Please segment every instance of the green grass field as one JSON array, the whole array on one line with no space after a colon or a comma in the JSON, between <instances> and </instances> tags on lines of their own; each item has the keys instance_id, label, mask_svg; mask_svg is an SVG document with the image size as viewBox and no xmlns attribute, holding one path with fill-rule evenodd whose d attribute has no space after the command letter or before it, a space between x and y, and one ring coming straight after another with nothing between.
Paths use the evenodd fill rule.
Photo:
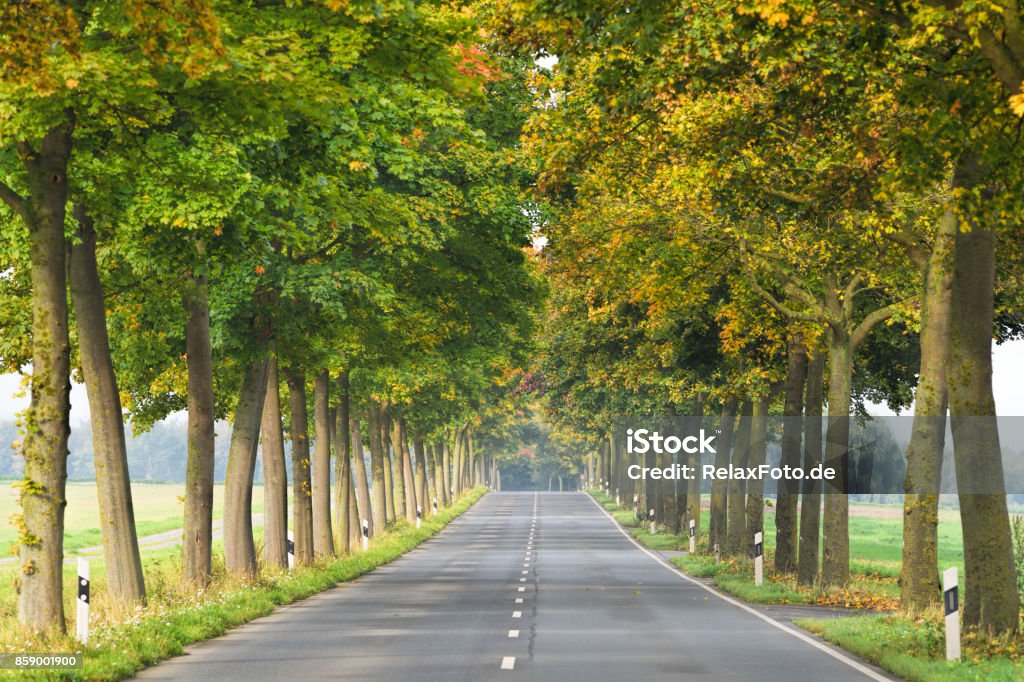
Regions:
<instances>
[{"instance_id":1,"label":"green grass field","mask_svg":"<svg viewBox=\"0 0 1024 682\"><path fill-rule=\"evenodd\" d=\"M182 528L184 484L133 484L132 489L137 531L140 537ZM99 512L96 485L92 483L69 482L66 489L67 505L65 517L65 550L69 552L102 544L99 523ZM0 555L12 556L11 546L16 542L17 533L9 521L10 517L20 511L17 501L17 491L12 486L10 481L0 481ZM220 518L223 511L224 485L216 485L214 492L214 518ZM253 494L253 512L258 513L263 511L262 486Z\"/></svg>"}]
</instances>

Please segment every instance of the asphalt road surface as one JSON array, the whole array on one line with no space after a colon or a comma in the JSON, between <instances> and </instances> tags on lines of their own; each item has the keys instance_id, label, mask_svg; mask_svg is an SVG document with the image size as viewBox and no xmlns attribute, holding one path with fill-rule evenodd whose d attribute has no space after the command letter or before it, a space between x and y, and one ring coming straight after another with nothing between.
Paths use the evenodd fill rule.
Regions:
<instances>
[{"instance_id":1,"label":"asphalt road surface","mask_svg":"<svg viewBox=\"0 0 1024 682\"><path fill-rule=\"evenodd\" d=\"M866 664L757 609L734 602L673 570L659 557L637 546L590 497L581 493L490 493L436 537L398 560L362 578L278 611L211 641L190 647L185 654L138 674L143 680L399 680L432 681L531 680L571 682L678 680L839 681L892 679Z\"/></svg>"}]
</instances>

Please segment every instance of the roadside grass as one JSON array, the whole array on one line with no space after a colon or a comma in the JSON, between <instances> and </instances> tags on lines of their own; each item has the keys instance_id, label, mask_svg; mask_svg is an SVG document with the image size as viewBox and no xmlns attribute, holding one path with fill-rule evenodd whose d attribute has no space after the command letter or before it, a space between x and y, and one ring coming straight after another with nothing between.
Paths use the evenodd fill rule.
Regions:
<instances>
[{"instance_id":1,"label":"roadside grass","mask_svg":"<svg viewBox=\"0 0 1024 682\"><path fill-rule=\"evenodd\" d=\"M223 634L229 629L272 612L279 605L292 603L360 576L399 557L431 537L483 496L487 489L479 488L466 492L455 504L424 520L419 530L402 520L389 527L389 531L372 539L367 553L358 552L284 573L265 569L258 579L247 580L225 574L221 542L215 548L214 579L206 590L195 590L182 585L178 547L143 553L148 595L147 605L128 612L117 612L104 600L105 577L102 567L92 575L92 624L89 644L83 647L70 635L27 636L16 623L16 597L13 590L4 590L0 596L0 646L5 653L83 651L84 669L68 671L0 671L5 679L34 680L120 680L141 669L182 652L186 645ZM65 569L65 606L70 632L74 632L74 571ZM14 574L8 569L0 578L7 584Z\"/></svg>"},{"instance_id":2,"label":"roadside grass","mask_svg":"<svg viewBox=\"0 0 1024 682\"><path fill-rule=\"evenodd\" d=\"M1024 679L1024 639L984 639L968 632L962 638L963 656L959 662L944 661L944 633L940 613L931 616L917 620L901 614L864 616L831 620L799 619L795 624L835 644L908 680L919 682L1007 681Z\"/></svg>"},{"instance_id":3,"label":"roadside grass","mask_svg":"<svg viewBox=\"0 0 1024 682\"><path fill-rule=\"evenodd\" d=\"M137 533L140 537L182 528L184 484L132 483L132 490ZM102 545L96 484L91 482L68 482L66 486L67 509L65 516L65 528L64 545L65 552L72 553L82 548ZM7 521L11 516L21 511L17 503L17 491L11 485L12 481L0 481L0 555L13 556L12 546L17 540L17 530ZM222 517L224 493L223 483L214 487L214 501L213 514L215 519ZM253 496L253 513L263 512L263 495L257 490Z\"/></svg>"}]
</instances>

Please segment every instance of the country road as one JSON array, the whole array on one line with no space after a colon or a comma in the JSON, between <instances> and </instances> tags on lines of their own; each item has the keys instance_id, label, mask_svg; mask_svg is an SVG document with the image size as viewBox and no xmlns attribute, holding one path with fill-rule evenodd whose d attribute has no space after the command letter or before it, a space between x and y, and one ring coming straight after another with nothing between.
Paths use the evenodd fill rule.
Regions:
<instances>
[{"instance_id":1,"label":"country road","mask_svg":"<svg viewBox=\"0 0 1024 682\"><path fill-rule=\"evenodd\" d=\"M805 681L884 680L893 678L788 624L782 612L743 606L678 573L660 557L637 546L590 497L579 493L491 493L434 539L396 561L355 581L283 609L213 640L188 648L186 654L138 674L141 680L414 680L418 681L541 680L593 682L604 680L754 680Z\"/></svg>"}]
</instances>

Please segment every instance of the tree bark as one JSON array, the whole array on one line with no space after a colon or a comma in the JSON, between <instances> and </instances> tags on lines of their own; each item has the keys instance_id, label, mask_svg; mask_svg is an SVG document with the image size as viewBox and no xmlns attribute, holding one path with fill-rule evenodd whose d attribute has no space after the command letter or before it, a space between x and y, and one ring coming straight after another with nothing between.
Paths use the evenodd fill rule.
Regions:
<instances>
[{"instance_id":1,"label":"tree bark","mask_svg":"<svg viewBox=\"0 0 1024 682\"><path fill-rule=\"evenodd\" d=\"M688 533L689 521L693 520L695 524L694 530L696 538L700 538L701 514L701 480L700 476L701 452L689 453L688 464L695 473L694 477L686 482L686 524L682 530ZM705 396L699 393L696 398L690 434L697 434L703 424Z\"/></svg>"},{"instance_id":2,"label":"tree bark","mask_svg":"<svg viewBox=\"0 0 1024 682\"><path fill-rule=\"evenodd\" d=\"M72 244L70 251L70 285L78 332L82 371L89 401L99 508L108 594L115 600L129 603L144 602L146 594L136 531L120 396L111 356L106 324L105 299L97 265L96 250L97 238L93 221L80 203L75 210L79 243Z\"/></svg>"},{"instance_id":3,"label":"tree bark","mask_svg":"<svg viewBox=\"0 0 1024 682\"><path fill-rule=\"evenodd\" d=\"M289 391L291 411L292 470L293 482L293 514L294 560L296 565L307 565L313 562L314 557L313 538L313 521L307 401L305 387L305 373L291 366L284 371Z\"/></svg>"},{"instance_id":4,"label":"tree bark","mask_svg":"<svg viewBox=\"0 0 1024 682\"><path fill-rule=\"evenodd\" d=\"M214 476L215 422L212 354L208 297L208 287L206 275L193 275L184 301L188 317L186 329L186 341L188 384L188 448L186 478L183 565L184 581L197 586L206 586L210 578L212 553L212 519ZM196 246L201 256L205 250L201 242Z\"/></svg>"},{"instance_id":5,"label":"tree bark","mask_svg":"<svg viewBox=\"0 0 1024 682\"><path fill-rule=\"evenodd\" d=\"M331 466L330 455L331 447L330 436L331 424L329 398L330 377L327 371L323 370L317 373L314 382L314 446L312 490L313 532L313 540L314 554L318 557L331 556L335 554L331 519Z\"/></svg>"},{"instance_id":6,"label":"tree bark","mask_svg":"<svg viewBox=\"0 0 1024 682\"><path fill-rule=\"evenodd\" d=\"M726 545L729 554L739 554L745 546L745 540L747 533L745 510L745 480L731 479L728 484ZM751 442L752 426L753 403L749 400L745 400L742 404L738 422L736 440L732 455L732 467L743 467L747 466Z\"/></svg>"},{"instance_id":7,"label":"tree bark","mask_svg":"<svg viewBox=\"0 0 1024 682\"><path fill-rule=\"evenodd\" d=\"M265 399L263 406L261 428L264 481L264 557L266 565L281 568L287 568L287 529L288 523L287 476L281 415L280 388L277 358L271 357L268 361Z\"/></svg>"},{"instance_id":8,"label":"tree bark","mask_svg":"<svg viewBox=\"0 0 1024 682\"><path fill-rule=\"evenodd\" d=\"M996 236L986 224L973 224L970 232L959 232L956 236L952 290L952 310L948 373L948 385L956 470L964 542L965 588L964 623L995 634L1015 633L1018 627L1019 602L999 437L992 388L991 353L994 307Z\"/></svg>"},{"instance_id":9,"label":"tree bark","mask_svg":"<svg viewBox=\"0 0 1024 682\"><path fill-rule=\"evenodd\" d=\"M351 445L350 418L349 378L347 370L342 370L336 380L339 398L339 403L336 413L336 422L333 441L335 445L335 473L337 522L336 543L339 553L348 553L350 549L352 524L356 522L352 512L353 491L350 458Z\"/></svg>"},{"instance_id":10,"label":"tree bark","mask_svg":"<svg viewBox=\"0 0 1024 682\"><path fill-rule=\"evenodd\" d=\"M365 463L365 455L361 432L361 425L358 418L352 418L351 425L352 459L355 489L358 512L358 519L357 524L360 538L362 533L362 521L367 521L369 536L373 537L375 529L373 521L374 517L370 501L369 483Z\"/></svg>"},{"instance_id":11,"label":"tree bark","mask_svg":"<svg viewBox=\"0 0 1024 682\"><path fill-rule=\"evenodd\" d=\"M822 581L826 587L845 585L849 579L848 497L844 494L848 489L849 412L851 399L852 353L849 335L833 327L829 334L828 430L826 435L825 466L836 470L833 493L825 496L823 524L823 546Z\"/></svg>"},{"instance_id":12,"label":"tree bark","mask_svg":"<svg viewBox=\"0 0 1024 682\"><path fill-rule=\"evenodd\" d=\"M373 525L376 533L382 533L386 526L385 454L383 449L382 432L381 406L375 402L371 402L368 413L368 424L371 461L372 491L372 513Z\"/></svg>"},{"instance_id":13,"label":"tree bark","mask_svg":"<svg viewBox=\"0 0 1024 682\"><path fill-rule=\"evenodd\" d=\"M754 542L753 535L764 530L763 518L764 508L764 479L757 478L747 482L746 511L746 533L741 546L745 554L753 557ZM759 398L754 402L751 423L750 452L747 466L754 467L764 464L766 460L768 415L771 399L770 395Z\"/></svg>"},{"instance_id":14,"label":"tree bark","mask_svg":"<svg viewBox=\"0 0 1024 682\"><path fill-rule=\"evenodd\" d=\"M441 445L442 475L441 479L442 487L443 503L446 505L451 502L452 484L451 479L451 456L450 449L446 441L442 438Z\"/></svg>"},{"instance_id":15,"label":"tree bark","mask_svg":"<svg viewBox=\"0 0 1024 682\"><path fill-rule=\"evenodd\" d=\"M252 523L252 490L263 406L267 391L267 360L260 358L250 362L246 368L241 387L232 430L225 481L224 535L225 564L228 571L256 576L257 572L257 562Z\"/></svg>"},{"instance_id":16,"label":"tree bark","mask_svg":"<svg viewBox=\"0 0 1024 682\"><path fill-rule=\"evenodd\" d=\"M806 586L812 586L817 579L819 570L820 526L822 485L819 481L805 480L803 488L803 500L800 510L800 535L798 547L798 584ZM804 460L803 464L805 471L822 462L823 406L823 389L825 362L824 350L817 350L808 365L805 402L806 410L804 429Z\"/></svg>"},{"instance_id":17,"label":"tree bark","mask_svg":"<svg viewBox=\"0 0 1024 682\"><path fill-rule=\"evenodd\" d=\"M907 467L904 489L902 566L900 580L902 606L913 612L920 612L939 603L941 588L938 572L938 496L945 439L948 398L946 375L951 313L951 292L955 238L959 223L954 207L950 206L945 211L925 267L921 310L920 357L918 385L915 391L914 418L911 439L906 452Z\"/></svg>"},{"instance_id":18,"label":"tree bark","mask_svg":"<svg viewBox=\"0 0 1024 682\"><path fill-rule=\"evenodd\" d=\"M413 439L413 444L415 460L415 484L416 498L418 503L421 507L424 518L429 511L429 501L427 497L428 490L426 456L423 438L419 432L414 432Z\"/></svg>"},{"instance_id":19,"label":"tree bark","mask_svg":"<svg viewBox=\"0 0 1024 682\"><path fill-rule=\"evenodd\" d=\"M62 591L64 518L70 406L70 352L66 287L66 249L64 231L67 195L67 168L71 150L72 125L51 128L45 135L38 150L30 150L19 143L19 154L26 171L30 193L26 198L15 201L12 207L23 219L28 229L32 288L32 373L31 396L21 453L24 458L24 482L19 499L22 508L19 556L20 563L18 617L20 623L37 633L49 630L65 631ZM13 198L4 197L9 205Z\"/></svg>"},{"instance_id":20,"label":"tree bark","mask_svg":"<svg viewBox=\"0 0 1024 682\"><path fill-rule=\"evenodd\" d=\"M788 364L786 382L786 395L783 413L782 465L797 468L801 463L801 434L803 406L803 395L807 358L801 335L798 331L791 337L788 352ZM799 494L799 482L783 479L778 482L778 493L775 519L776 531L775 571L785 573L791 573L797 566L798 539L797 510Z\"/></svg>"},{"instance_id":21,"label":"tree bark","mask_svg":"<svg viewBox=\"0 0 1024 682\"><path fill-rule=\"evenodd\" d=\"M726 544L727 524L727 481L716 479L712 481L709 535L712 550L716 544L720 548L724 548ZM725 468L729 466L731 448L736 422L737 401L733 398L729 398L723 405L720 420L720 433L717 440L718 444L715 457L715 469Z\"/></svg>"},{"instance_id":22,"label":"tree bark","mask_svg":"<svg viewBox=\"0 0 1024 682\"><path fill-rule=\"evenodd\" d=\"M411 458L408 445L404 420L398 419L398 431L404 486L405 507L407 520L411 523L415 523L417 516L417 509L419 498L416 494L416 487Z\"/></svg>"}]
</instances>

